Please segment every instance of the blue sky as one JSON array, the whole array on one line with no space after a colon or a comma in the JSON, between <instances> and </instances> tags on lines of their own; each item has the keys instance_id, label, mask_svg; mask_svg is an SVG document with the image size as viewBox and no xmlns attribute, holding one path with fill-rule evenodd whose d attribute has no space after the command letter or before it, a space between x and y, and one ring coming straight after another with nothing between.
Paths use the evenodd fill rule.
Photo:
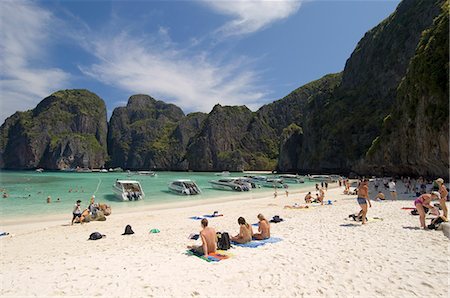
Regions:
<instances>
[{"instance_id":1,"label":"blue sky","mask_svg":"<svg viewBox=\"0 0 450 298\"><path fill-rule=\"evenodd\" d=\"M109 116L115 107L125 105L129 96L139 93L148 94L158 99L179 105L186 113L197 111L209 112L216 103L224 105L246 105L254 111L264 104L283 97L298 87L326 74L343 70L346 60L364 34L393 12L400 1L365 0L341 1L337 0L281 1L208 1L204 0L178 1L13 1L2 0L0 4L0 22L1 100L0 123L15 111L31 109L43 98L60 89L84 88L93 91L106 101Z\"/></svg>"}]
</instances>

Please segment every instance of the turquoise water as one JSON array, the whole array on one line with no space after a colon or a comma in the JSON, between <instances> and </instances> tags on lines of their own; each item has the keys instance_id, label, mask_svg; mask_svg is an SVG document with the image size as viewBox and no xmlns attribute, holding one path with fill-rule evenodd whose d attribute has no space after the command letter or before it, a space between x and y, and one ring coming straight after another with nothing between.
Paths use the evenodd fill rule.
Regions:
<instances>
[{"instance_id":1,"label":"turquoise water","mask_svg":"<svg viewBox=\"0 0 450 298\"><path fill-rule=\"evenodd\" d=\"M207 181L220 178L211 173L177 172L158 172L156 177L137 175L128 177L126 173L87 173L65 172L48 172L38 173L34 171L0 171L0 188L8 194L8 198L0 198L0 210L2 217L49 215L54 214L71 214L73 206L78 199L82 200L82 207L87 206L92 195L96 195L96 202L110 204L114 213L114 208L138 208L146 205L159 203L198 200L234 196L242 194L238 192L216 190L211 187ZM140 181L145 193L145 199L137 202L122 202L117 200L112 191L112 186L116 179L131 179ZM168 191L167 185L174 179L190 179L196 182L202 190L202 194L195 196L182 196L174 194ZM289 190L293 190L312 185L312 181L301 184L289 184ZM267 188L251 190L255 193L271 191ZM46 201L49 195L53 202L47 205ZM242 176L242 173L232 173L231 176ZM61 202L56 202L59 197ZM280 195L283 190L279 190Z\"/></svg>"}]
</instances>

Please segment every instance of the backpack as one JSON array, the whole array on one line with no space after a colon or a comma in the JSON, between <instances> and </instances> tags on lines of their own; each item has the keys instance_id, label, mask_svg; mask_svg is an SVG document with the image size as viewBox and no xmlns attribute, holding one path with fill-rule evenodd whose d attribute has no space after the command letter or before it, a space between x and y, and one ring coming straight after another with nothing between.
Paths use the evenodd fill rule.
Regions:
<instances>
[{"instance_id":1,"label":"backpack","mask_svg":"<svg viewBox=\"0 0 450 298\"><path fill-rule=\"evenodd\" d=\"M218 241L218 245L217 245L219 250L227 250L231 248L231 243L229 235L227 232L224 232L217 236L219 237Z\"/></svg>"},{"instance_id":2,"label":"backpack","mask_svg":"<svg viewBox=\"0 0 450 298\"><path fill-rule=\"evenodd\" d=\"M98 232L95 232L91 234L90 233L89 240L97 240L103 238L104 235L103 235Z\"/></svg>"}]
</instances>

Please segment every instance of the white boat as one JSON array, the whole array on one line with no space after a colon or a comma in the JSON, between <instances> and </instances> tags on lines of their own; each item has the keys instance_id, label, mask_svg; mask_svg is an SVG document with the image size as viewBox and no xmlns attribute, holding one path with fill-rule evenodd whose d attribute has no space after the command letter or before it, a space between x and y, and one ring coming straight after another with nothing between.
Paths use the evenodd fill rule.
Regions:
<instances>
[{"instance_id":1,"label":"white boat","mask_svg":"<svg viewBox=\"0 0 450 298\"><path fill-rule=\"evenodd\" d=\"M45 170L41 168L39 168L35 170L36 172L41 173Z\"/></svg>"},{"instance_id":2,"label":"white boat","mask_svg":"<svg viewBox=\"0 0 450 298\"><path fill-rule=\"evenodd\" d=\"M221 173L217 173L214 175L218 176L222 176L226 177L230 175L230 172L228 171L222 171Z\"/></svg>"},{"instance_id":3,"label":"white boat","mask_svg":"<svg viewBox=\"0 0 450 298\"><path fill-rule=\"evenodd\" d=\"M149 176L153 177L156 176L156 173L152 171L138 171L137 174L142 175Z\"/></svg>"},{"instance_id":4,"label":"white boat","mask_svg":"<svg viewBox=\"0 0 450 298\"><path fill-rule=\"evenodd\" d=\"M223 178L225 179L213 180L209 181L213 188L222 190L241 191L248 191L252 188L245 182L237 180L239 179L233 178Z\"/></svg>"},{"instance_id":5,"label":"white boat","mask_svg":"<svg viewBox=\"0 0 450 298\"><path fill-rule=\"evenodd\" d=\"M175 180L171 182L168 186L169 190L177 194L184 195L196 195L201 193L201 190L196 183L191 180L185 179L178 179L180 180Z\"/></svg>"},{"instance_id":6,"label":"white boat","mask_svg":"<svg viewBox=\"0 0 450 298\"><path fill-rule=\"evenodd\" d=\"M288 174L283 174L278 176L279 179L283 179L283 182L286 183L290 183L294 184L299 183L304 183L305 181L303 177L298 175Z\"/></svg>"},{"instance_id":7,"label":"white boat","mask_svg":"<svg viewBox=\"0 0 450 298\"><path fill-rule=\"evenodd\" d=\"M254 176L252 179L253 182L257 184L265 187L278 188L284 188L287 186L283 183L283 179L275 178L269 178L265 176Z\"/></svg>"},{"instance_id":8,"label":"white boat","mask_svg":"<svg viewBox=\"0 0 450 298\"><path fill-rule=\"evenodd\" d=\"M309 178L310 181L317 182L332 182L332 178L328 175L310 175Z\"/></svg>"},{"instance_id":9,"label":"white boat","mask_svg":"<svg viewBox=\"0 0 450 298\"><path fill-rule=\"evenodd\" d=\"M135 180L120 180L118 178L112 188L114 193L116 197L123 201L134 201L143 199L145 195L143 190L139 182Z\"/></svg>"}]
</instances>

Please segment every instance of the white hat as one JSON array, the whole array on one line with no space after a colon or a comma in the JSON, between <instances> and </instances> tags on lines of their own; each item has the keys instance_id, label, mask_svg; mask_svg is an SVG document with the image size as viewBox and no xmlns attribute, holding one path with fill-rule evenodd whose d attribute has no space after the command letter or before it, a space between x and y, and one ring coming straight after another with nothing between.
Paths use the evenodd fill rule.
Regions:
<instances>
[{"instance_id":1,"label":"white hat","mask_svg":"<svg viewBox=\"0 0 450 298\"><path fill-rule=\"evenodd\" d=\"M441 200L441 196L439 192L435 191L431 192L431 194L437 196L439 200L440 198Z\"/></svg>"},{"instance_id":2,"label":"white hat","mask_svg":"<svg viewBox=\"0 0 450 298\"><path fill-rule=\"evenodd\" d=\"M437 178L439 179L436 179L436 183L437 182L441 184L445 183L443 182L445 181L441 178Z\"/></svg>"}]
</instances>

